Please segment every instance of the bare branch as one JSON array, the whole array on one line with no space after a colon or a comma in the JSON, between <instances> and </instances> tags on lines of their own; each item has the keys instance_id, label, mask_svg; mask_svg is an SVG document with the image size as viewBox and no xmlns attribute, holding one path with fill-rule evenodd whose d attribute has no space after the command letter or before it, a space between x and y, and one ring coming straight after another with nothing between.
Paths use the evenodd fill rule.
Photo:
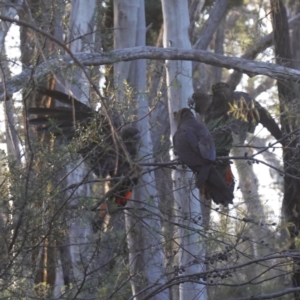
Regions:
<instances>
[{"instance_id":1,"label":"bare branch","mask_svg":"<svg viewBox=\"0 0 300 300\"><path fill-rule=\"evenodd\" d=\"M214 5L210 13L209 19L207 20L202 29L199 39L198 39L193 47L195 49L207 49L208 46L211 40L213 35L216 31L219 25L226 13L226 8L228 0L216 0Z\"/></svg>"},{"instance_id":2,"label":"bare branch","mask_svg":"<svg viewBox=\"0 0 300 300\"><path fill-rule=\"evenodd\" d=\"M255 59L256 56L263 51L272 45L274 40L274 33L272 32L253 45L243 54L241 58L248 59ZM236 70L231 74L229 79L227 82L233 90L237 86L241 79L242 75L242 73ZM289 22L289 27L290 29L294 27L299 26L300 16L300 14L297 14L297 15L290 19Z\"/></svg>"},{"instance_id":3,"label":"bare branch","mask_svg":"<svg viewBox=\"0 0 300 300\"><path fill-rule=\"evenodd\" d=\"M153 290L150 294L142 299L151 299L152 296L156 294L162 290L167 288L173 285L179 284L188 281L193 280L197 280L197 282L201 282L201 284L213 285L215 284L210 284L200 280L202 278L207 277L207 275L213 272L220 273L224 271L228 272L231 268L237 270L246 266L252 265L258 263L266 261L270 261L274 259L298 257L300 255L296 252L289 251L291 252L286 252L281 254L277 254L268 256L260 257L256 259L253 259L245 263L237 264L233 267L229 268L228 267L222 268L216 268L210 271L204 272L195 273L191 275L183 275L175 276L171 279L164 285L160 285L154 284L151 286L157 286L157 288ZM253 295L249 297L234 299L236 300L265 299L269 299L273 297L266 298L262 298L259 296L254 297ZM295 289L286 289L286 290L271 294L279 297L281 294L278 293L284 292L288 293L295 292ZM263 295L261 296L265 297L268 295ZM230 285L233 286L235 285Z\"/></svg>"},{"instance_id":4,"label":"bare branch","mask_svg":"<svg viewBox=\"0 0 300 300\"><path fill-rule=\"evenodd\" d=\"M297 82L300 81L300 71L271 63L255 62L251 60L221 55L202 50L167 48L144 47L135 47L131 48L121 49L111 51L106 53L81 53L73 54L68 50L69 55L63 56L57 59L53 59L41 64L36 68L34 76L37 79L47 75L50 70L61 70L74 64L74 62L80 66L95 66L109 64L113 64L122 61L130 61L140 59L171 60L181 60L196 61L219 67L230 69L245 73L252 77L256 75L265 75L278 80L288 80ZM29 68L7 82L7 93L11 94L21 89L31 73L33 69ZM37 28L33 25L27 23L2 16L0 16L1 20L15 23L20 26L28 26L49 38L65 49L66 47L52 35ZM0 90L0 97L3 98L4 94L2 87Z\"/></svg>"},{"instance_id":5,"label":"bare branch","mask_svg":"<svg viewBox=\"0 0 300 300\"><path fill-rule=\"evenodd\" d=\"M296 82L300 81L300 71L295 69L285 67L274 64L254 61L233 57L215 54L208 51L200 50L169 48L143 47L135 47L131 48L121 49L111 51L106 53L78 53L73 56L84 66L96 66L108 64L113 64L122 61L130 61L140 59L171 60L182 60L197 61L212 65L229 69L233 69L247 74L251 77L258 75L265 75L278 80L288 80ZM36 80L45 76L52 70L62 70L73 65L74 61L68 54L60 58L50 60L36 67L34 76ZM9 95L24 87L24 82L26 82L33 69L29 68L18 75L7 81L7 91ZM2 88L0 90L0 97L3 98L4 92Z\"/></svg>"},{"instance_id":6,"label":"bare branch","mask_svg":"<svg viewBox=\"0 0 300 300\"><path fill-rule=\"evenodd\" d=\"M237 298L233 300L244 300L265 299L271 299L280 297L284 295L300 291L300 287L296 287L298 288L290 288L273 293L270 294L254 295L247 297Z\"/></svg>"}]
</instances>

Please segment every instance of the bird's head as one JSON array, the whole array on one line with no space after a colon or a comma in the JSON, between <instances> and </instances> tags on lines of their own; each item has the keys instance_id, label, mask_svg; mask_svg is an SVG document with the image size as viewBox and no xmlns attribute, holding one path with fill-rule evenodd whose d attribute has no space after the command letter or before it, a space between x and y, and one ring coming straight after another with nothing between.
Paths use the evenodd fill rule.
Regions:
<instances>
[{"instance_id":1,"label":"bird's head","mask_svg":"<svg viewBox=\"0 0 300 300\"><path fill-rule=\"evenodd\" d=\"M192 96L188 97L187 102L188 105L190 109L195 109L195 104L194 97L193 99L194 93Z\"/></svg>"},{"instance_id":2,"label":"bird's head","mask_svg":"<svg viewBox=\"0 0 300 300\"><path fill-rule=\"evenodd\" d=\"M213 105L220 106L227 104L227 103L232 101L232 91L227 83L221 82L215 83L217 84L212 85L213 99Z\"/></svg>"},{"instance_id":3,"label":"bird's head","mask_svg":"<svg viewBox=\"0 0 300 300\"><path fill-rule=\"evenodd\" d=\"M178 111L176 111L173 113L175 121L179 127L182 122L188 119L194 118L194 115L190 109L186 108L183 108Z\"/></svg>"},{"instance_id":4,"label":"bird's head","mask_svg":"<svg viewBox=\"0 0 300 300\"><path fill-rule=\"evenodd\" d=\"M130 126L126 127L124 127L121 131L121 137L128 152L131 158L135 158L137 154L141 138L141 134L139 130L137 128Z\"/></svg>"},{"instance_id":5,"label":"bird's head","mask_svg":"<svg viewBox=\"0 0 300 300\"><path fill-rule=\"evenodd\" d=\"M222 82L219 82L212 85L212 90L213 94L223 92L227 90L230 90L230 86L226 83Z\"/></svg>"},{"instance_id":6,"label":"bird's head","mask_svg":"<svg viewBox=\"0 0 300 300\"><path fill-rule=\"evenodd\" d=\"M212 95L207 94L202 92L194 92L192 96L187 99L188 106L192 109L194 109L196 113L197 113L202 116L204 116L211 105L212 103Z\"/></svg>"},{"instance_id":7,"label":"bird's head","mask_svg":"<svg viewBox=\"0 0 300 300\"><path fill-rule=\"evenodd\" d=\"M134 128L136 127L128 126L130 127L126 127L122 128L121 133L121 137L123 141L131 140L138 141L141 139L141 134L139 130L140 129Z\"/></svg>"}]
</instances>

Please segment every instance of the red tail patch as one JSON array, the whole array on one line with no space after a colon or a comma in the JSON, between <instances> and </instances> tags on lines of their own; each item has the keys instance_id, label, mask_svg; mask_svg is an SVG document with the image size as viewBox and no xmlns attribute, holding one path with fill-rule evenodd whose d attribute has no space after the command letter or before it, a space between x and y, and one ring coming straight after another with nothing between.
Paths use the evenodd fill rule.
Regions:
<instances>
[{"instance_id":1,"label":"red tail patch","mask_svg":"<svg viewBox=\"0 0 300 300\"><path fill-rule=\"evenodd\" d=\"M229 186L233 191L235 182L234 176L231 169L231 165L229 163L226 167L225 176L225 181L228 186ZM202 196L206 196L204 197L209 200L211 199L210 190L206 183L204 184L202 188L200 189L200 193ZM223 172L222 174L224 174Z\"/></svg>"},{"instance_id":2,"label":"red tail patch","mask_svg":"<svg viewBox=\"0 0 300 300\"><path fill-rule=\"evenodd\" d=\"M120 206L126 206L127 202L131 197L132 195L132 191L127 191L123 193L122 194L121 196L117 196L115 202Z\"/></svg>"},{"instance_id":3,"label":"red tail patch","mask_svg":"<svg viewBox=\"0 0 300 300\"><path fill-rule=\"evenodd\" d=\"M227 185L231 186L234 182L234 177L231 169L231 165L229 163L226 167L225 181L227 184Z\"/></svg>"},{"instance_id":4,"label":"red tail patch","mask_svg":"<svg viewBox=\"0 0 300 300\"><path fill-rule=\"evenodd\" d=\"M100 217L104 218L106 216L107 212L107 204L105 203L103 203L100 205L99 212Z\"/></svg>"},{"instance_id":5,"label":"red tail patch","mask_svg":"<svg viewBox=\"0 0 300 300\"><path fill-rule=\"evenodd\" d=\"M205 185L200 189L200 193L203 197L204 195L206 199L209 200L211 199L210 192L210 190L207 184L203 184Z\"/></svg>"}]
</instances>

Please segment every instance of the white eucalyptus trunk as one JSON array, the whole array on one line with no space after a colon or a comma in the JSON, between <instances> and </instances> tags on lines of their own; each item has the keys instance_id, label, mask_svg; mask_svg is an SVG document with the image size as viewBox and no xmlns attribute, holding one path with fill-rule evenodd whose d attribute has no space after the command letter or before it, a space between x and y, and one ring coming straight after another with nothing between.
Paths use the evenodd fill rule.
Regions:
<instances>
[{"instance_id":1,"label":"white eucalyptus trunk","mask_svg":"<svg viewBox=\"0 0 300 300\"><path fill-rule=\"evenodd\" d=\"M83 212L79 215L73 215L72 210L67 213L69 227L68 236L63 244L63 251L61 251L62 266L62 270L58 269L56 283L56 296L59 296L61 289L61 283L65 284L62 276L66 275L70 278L73 289L72 293L80 293L81 298L88 297L94 297L98 287L91 281L92 277L86 274L91 271L94 266L92 260L95 255L94 250L91 246L93 238L93 232L91 224L92 212ZM70 42L70 49L73 53L80 52L90 52L89 46L93 44L94 34L93 35L94 21L94 17L96 9L96 0L89 0L87 6L87 1L83 0L73 0L70 17L70 30L68 38ZM89 106L89 85L85 76L81 70L77 70L67 78L77 83L69 86L65 92L70 94L70 89L76 97ZM78 162L68 166L66 172L69 173L67 180L67 185L80 182L85 178L88 171L83 163L78 166ZM85 184L75 190L71 195L77 199L91 196L91 184ZM76 200L72 200L71 206L78 204ZM88 289L86 288L82 289L82 285L94 287ZM67 82L61 82L66 88Z\"/></svg>"},{"instance_id":2,"label":"white eucalyptus trunk","mask_svg":"<svg viewBox=\"0 0 300 300\"><path fill-rule=\"evenodd\" d=\"M160 217L160 213L158 209L158 197L156 188L154 172L142 175L139 179L139 185L134 192L134 201L130 201L127 206L135 209L129 211L125 216L127 232L127 242L129 250L129 262L131 275L133 276L131 283L133 295L137 295L133 299L142 299L146 294L139 291L148 286L162 285L166 282L162 241ZM152 139L150 134L149 115L149 111L146 90L146 60L140 60L132 62L122 62L115 65L114 70L115 86L117 90L118 101L122 101L124 96L124 82L126 81L135 90L134 101L138 104L137 116L139 120L139 129L142 134L142 143L139 153L139 160L146 162L150 162L153 160L149 156L153 151ZM115 24L115 37L114 41L116 49L135 46L144 46L146 36L144 0L133 0L121 1L114 1ZM169 294L168 289L151 297L151 299L169 299Z\"/></svg>"},{"instance_id":3,"label":"white eucalyptus trunk","mask_svg":"<svg viewBox=\"0 0 300 300\"><path fill-rule=\"evenodd\" d=\"M83 52L88 53L92 53L91 48L94 43L94 39L95 37L93 32L94 28L94 22L96 7L96 0L88 0L88 2L83 0L72 0L72 7L70 19L70 33L68 38L71 43L70 48L73 53ZM89 94L90 90L88 81L81 70L73 74L76 84L77 85L72 85L72 90L74 94L78 97L79 96L80 100L89 106Z\"/></svg>"},{"instance_id":4,"label":"white eucalyptus trunk","mask_svg":"<svg viewBox=\"0 0 300 300\"><path fill-rule=\"evenodd\" d=\"M253 254L257 257L265 255L270 254L270 248L265 246L265 244L270 244L270 238L272 235L270 230L268 226L260 225L267 223L266 216L264 211L264 207L260 199L258 190L259 186L259 181L253 170L253 165L248 163L246 160L235 160L235 164L237 169L239 180L239 186L248 212L245 217L250 220L248 226L252 241L251 245L253 250ZM234 147L232 151L232 156L244 156L245 152L245 148L241 147ZM239 145L243 142L238 136L233 134L234 144Z\"/></svg>"},{"instance_id":5,"label":"white eucalyptus trunk","mask_svg":"<svg viewBox=\"0 0 300 300\"><path fill-rule=\"evenodd\" d=\"M7 152L11 157L12 160L20 164L21 160L21 155L19 146L20 142L17 134L16 127L13 115L14 115L14 109L12 101L5 101L4 104L6 114L5 116L6 130L6 134ZM5 39L9 30L11 26L11 23L5 22L1 22L0 35L0 48L1 48L0 52L3 57L6 55L5 46L4 48ZM6 0L3 4L7 4L1 8L1 15L4 15L8 17L13 18L17 15L18 11L10 5L10 1ZM10 79L10 72L8 64L6 60L3 60L1 67L1 79L2 83L6 82L9 77ZM16 4L22 6L23 2L22 0L18 0ZM9 95L6 95L6 99Z\"/></svg>"},{"instance_id":6,"label":"white eucalyptus trunk","mask_svg":"<svg viewBox=\"0 0 300 300\"><path fill-rule=\"evenodd\" d=\"M6 16L10 18L14 18L17 14L18 12L17 8L21 8L23 4L23 0L19 0L15 1L14 6L12 5L10 0L3 0L1 4L1 15ZM9 29L11 25L11 23L2 21L1 23L0 36L0 40L1 54L4 48L4 44L5 38Z\"/></svg>"},{"instance_id":7,"label":"white eucalyptus trunk","mask_svg":"<svg viewBox=\"0 0 300 300\"><path fill-rule=\"evenodd\" d=\"M186 274L191 274L202 271L206 268L202 263L202 259L205 255L205 244L200 235L195 232L201 228L199 224L202 216L198 190L194 189L194 184L191 180L193 174L185 169L178 168L178 170L173 171L175 210L177 214L177 222L184 226L178 228L176 236L179 245L178 254L178 268ZM192 63L189 61L166 61L167 82L168 90L168 102L171 131L172 137L177 129L174 121L173 112L187 106L186 99L193 93L192 84ZM189 40L188 29L190 24L188 10L188 4L186 0L182 1L170 0L162 0L163 15L164 21L164 47L172 47L190 49L191 45ZM188 282L179 285L179 295L180 299L206 299L206 290L205 285ZM187 225L191 230L185 229Z\"/></svg>"}]
</instances>

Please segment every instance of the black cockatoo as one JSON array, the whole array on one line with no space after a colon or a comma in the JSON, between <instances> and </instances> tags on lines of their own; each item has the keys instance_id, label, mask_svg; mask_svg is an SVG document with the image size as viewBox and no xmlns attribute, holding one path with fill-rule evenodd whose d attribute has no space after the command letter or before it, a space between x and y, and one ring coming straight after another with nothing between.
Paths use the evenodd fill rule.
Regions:
<instances>
[{"instance_id":1,"label":"black cockatoo","mask_svg":"<svg viewBox=\"0 0 300 300\"><path fill-rule=\"evenodd\" d=\"M260 123L278 140L282 138L282 133L277 124L266 109L262 107L259 103L248 94L243 92L237 91L232 91L227 83L220 82L212 85L213 96L212 105L209 107L207 117L208 122L219 117L225 113L228 117L232 117L236 120L241 122L237 123L237 124L241 125L247 129L247 132L253 133L258 123ZM244 135L246 139L246 132Z\"/></svg>"},{"instance_id":2,"label":"black cockatoo","mask_svg":"<svg viewBox=\"0 0 300 300\"><path fill-rule=\"evenodd\" d=\"M270 133L277 139L282 139L282 133L277 124L265 108L264 108L247 93L231 90L228 84L220 82L212 86L213 95L209 95L202 93L194 93L188 100L189 106L194 108L196 112L201 115L205 115L205 122L212 134L215 140L217 156L228 156L233 144L232 132L239 134L239 140L243 143L246 138L248 132L253 133L257 124L260 123L269 130ZM227 183L234 186L233 177L230 166L228 161L218 163L217 167L223 178L226 178Z\"/></svg>"},{"instance_id":3,"label":"black cockatoo","mask_svg":"<svg viewBox=\"0 0 300 300\"><path fill-rule=\"evenodd\" d=\"M130 172L130 165L121 147L116 147L112 135L111 129L105 116L96 112L89 107L73 97L61 92L44 88L39 88L38 92L43 95L53 98L64 104L71 106L69 107L43 108L29 108L27 112L38 116L29 120L29 125L39 125L38 131L51 133L67 142L76 137L77 151L85 160L90 165L92 170L96 176L104 178L108 175L114 178L125 176ZM131 159L135 158L137 154L140 137L141 139L139 130L133 127L124 127L120 130L121 123L119 116L113 116L112 120L115 130L119 130L126 149ZM115 200L118 205L125 206L131 195L132 186L137 183L137 178L126 180L115 194Z\"/></svg>"},{"instance_id":4,"label":"black cockatoo","mask_svg":"<svg viewBox=\"0 0 300 300\"><path fill-rule=\"evenodd\" d=\"M257 124L260 123L269 130L269 131L277 140L282 138L282 133L277 124L265 108L264 108L248 94L243 92L231 90L228 84L221 82L212 85L212 95L208 95L203 93L194 93L188 100L189 106L194 108L196 112L201 115L205 114L205 121L208 127L211 131L218 128L219 126L227 126L233 124L236 126L231 126L230 129L238 129L240 135L245 136L247 132L253 133Z\"/></svg>"},{"instance_id":5,"label":"black cockatoo","mask_svg":"<svg viewBox=\"0 0 300 300\"><path fill-rule=\"evenodd\" d=\"M215 143L211 134L206 126L195 118L192 112L188 108L184 108L173 114L177 123L177 130L174 135L173 140L174 149L180 160L189 167L192 171L196 173L196 185L200 190L205 184L209 188L209 192L214 202L218 204L220 203L226 206L231 203L234 197L232 191L229 187L223 180L214 166L216 155Z\"/></svg>"}]
</instances>

